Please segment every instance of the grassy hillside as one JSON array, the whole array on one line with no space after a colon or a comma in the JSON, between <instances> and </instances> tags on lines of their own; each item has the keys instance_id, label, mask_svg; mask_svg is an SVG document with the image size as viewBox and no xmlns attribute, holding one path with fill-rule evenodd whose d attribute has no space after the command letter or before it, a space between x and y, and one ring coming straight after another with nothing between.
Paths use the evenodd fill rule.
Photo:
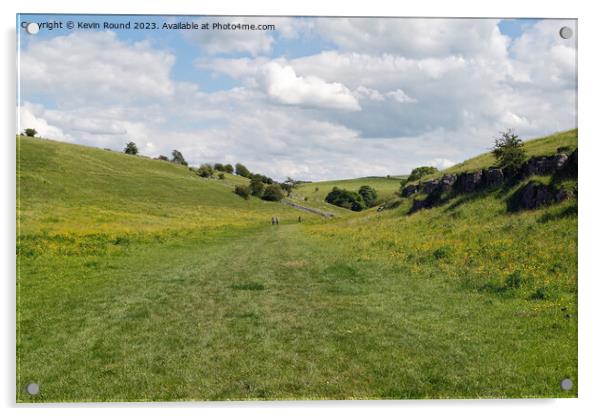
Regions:
<instances>
[{"instance_id":1,"label":"grassy hillside","mask_svg":"<svg viewBox=\"0 0 602 416\"><path fill-rule=\"evenodd\" d=\"M18 165L20 230L22 234L41 233L49 234L72 233L90 234L99 232L118 233L129 233L189 229L204 227L214 228L224 224L245 226L259 222L269 222L272 215L278 215L284 220L295 218L296 211L278 204L262 201L256 198L246 201L233 193L234 184L246 183L247 179L227 174L224 180L201 178L186 167L167 162L93 148L34 138L18 137Z\"/></svg>"},{"instance_id":2,"label":"grassy hillside","mask_svg":"<svg viewBox=\"0 0 602 416\"><path fill-rule=\"evenodd\" d=\"M528 156L547 156L555 154L560 147L567 147L571 151L577 148L577 140L578 134L577 129L557 133L546 137L524 141L524 148ZM444 172L449 173L456 173L468 171L472 171L489 167L495 166L495 159L490 151L446 169ZM432 175L428 177L433 177L437 175Z\"/></svg>"},{"instance_id":3,"label":"grassy hillside","mask_svg":"<svg viewBox=\"0 0 602 416\"><path fill-rule=\"evenodd\" d=\"M236 176L223 181L200 178L181 166L116 153L36 139L18 138L19 218L17 345L17 400L22 402L183 400L534 397L577 397L577 200L573 199L534 211L508 213L505 202L514 189L497 189L459 196L438 207L407 215L409 200L393 210L352 213L327 220L301 213L307 221L295 222L299 211L255 199L246 202L231 192ZM313 203L332 186L355 188L367 182L385 194L398 188L398 180L366 179L302 185L299 190ZM39 396L27 396L23 387L33 380L41 385ZM549 139L540 141L534 152L546 152L558 146ZM570 391L560 390L560 380L570 378L576 386ZM281 226L269 225L271 215L281 215ZM576 136L560 140L576 143Z\"/></svg>"}]
</instances>

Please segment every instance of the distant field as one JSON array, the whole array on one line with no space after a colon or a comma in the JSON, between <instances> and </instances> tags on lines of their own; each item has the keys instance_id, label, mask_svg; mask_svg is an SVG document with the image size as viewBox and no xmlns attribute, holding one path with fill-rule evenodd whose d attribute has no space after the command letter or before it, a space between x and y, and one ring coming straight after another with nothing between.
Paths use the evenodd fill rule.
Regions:
<instances>
[{"instance_id":1,"label":"distant field","mask_svg":"<svg viewBox=\"0 0 602 416\"><path fill-rule=\"evenodd\" d=\"M395 176L390 178L382 177L372 177L342 180L307 183L301 185L295 189L292 195L292 199L305 205L331 212L340 215L356 214L346 209L340 208L325 202L325 197L335 186L341 188L357 192L360 187L364 185L368 185L376 189L379 199L385 201L391 198L395 197L395 192L399 191L402 177Z\"/></svg>"},{"instance_id":2,"label":"distant field","mask_svg":"<svg viewBox=\"0 0 602 416\"><path fill-rule=\"evenodd\" d=\"M17 402L324 399L577 397L577 199L531 211L508 214L505 201L516 188L482 191L452 199L443 205L408 215L409 200L392 210L354 213L322 202L334 185L353 190L366 183L376 188L382 198L393 197L401 179L369 178L304 184L295 191L293 201L337 213L331 220L256 198L246 201L232 193L234 185L248 180L229 174L225 180L200 178L185 167L118 153L46 140L18 137L17 346ZM527 143L530 154L549 154L562 145L577 146L576 130ZM451 169L466 169L490 164L488 154ZM40 395L24 394L26 383L40 383ZM576 386L570 391L560 390L560 380L570 378ZM280 226L270 225L271 216L280 216Z\"/></svg>"}]
</instances>

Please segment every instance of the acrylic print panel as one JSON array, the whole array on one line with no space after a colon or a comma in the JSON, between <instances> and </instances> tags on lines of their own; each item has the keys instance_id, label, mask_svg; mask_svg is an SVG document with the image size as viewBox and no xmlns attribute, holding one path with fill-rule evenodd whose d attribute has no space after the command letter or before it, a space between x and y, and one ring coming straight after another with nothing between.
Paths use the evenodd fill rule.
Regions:
<instances>
[{"instance_id":1,"label":"acrylic print panel","mask_svg":"<svg viewBox=\"0 0 602 416\"><path fill-rule=\"evenodd\" d=\"M18 14L17 198L17 401L22 402L502 398L577 397L577 24L576 20L512 19L259 17Z\"/></svg>"}]
</instances>

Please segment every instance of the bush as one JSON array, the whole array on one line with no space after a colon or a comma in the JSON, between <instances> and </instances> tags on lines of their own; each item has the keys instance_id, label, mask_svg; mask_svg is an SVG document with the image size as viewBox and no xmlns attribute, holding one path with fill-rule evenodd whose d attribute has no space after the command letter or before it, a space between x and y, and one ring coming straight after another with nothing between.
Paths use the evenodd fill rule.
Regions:
<instances>
[{"instance_id":1,"label":"bush","mask_svg":"<svg viewBox=\"0 0 602 416\"><path fill-rule=\"evenodd\" d=\"M253 178L250 183L249 187L250 189L251 195L255 196L260 197L263 195L264 191L264 184L259 177L253 177Z\"/></svg>"},{"instance_id":2,"label":"bush","mask_svg":"<svg viewBox=\"0 0 602 416\"><path fill-rule=\"evenodd\" d=\"M225 179L225 174L221 172L218 174L218 178L221 180Z\"/></svg>"},{"instance_id":3,"label":"bush","mask_svg":"<svg viewBox=\"0 0 602 416\"><path fill-rule=\"evenodd\" d=\"M237 163L235 166L235 170L236 174L243 177L249 178L251 177L251 173L245 166L240 163Z\"/></svg>"},{"instance_id":4,"label":"bush","mask_svg":"<svg viewBox=\"0 0 602 416\"><path fill-rule=\"evenodd\" d=\"M231 164L228 164L224 165L224 172L232 174L234 173L234 169L232 165Z\"/></svg>"},{"instance_id":5,"label":"bush","mask_svg":"<svg viewBox=\"0 0 602 416\"><path fill-rule=\"evenodd\" d=\"M183 166L188 166L188 164L184 158L182 154L182 153L177 150L173 150L172 153L172 162L178 164L185 165Z\"/></svg>"},{"instance_id":6,"label":"bush","mask_svg":"<svg viewBox=\"0 0 602 416\"><path fill-rule=\"evenodd\" d=\"M28 128L24 130L24 134L29 137L33 137L38 133L35 129L31 128Z\"/></svg>"},{"instance_id":7,"label":"bush","mask_svg":"<svg viewBox=\"0 0 602 416\"><path fill-rule=\"evenodd\" d=\"M202 176L200 177L208 178L212 176L214 171L210 164L202 164L197 171L197 175Z\"/></svg>"},{"instance_id":8,"label":"bush","mask_svg":"<svg viewBox=\"0 0 602 416\"><path fill-rule=\"evenodd\" d=\"M157 160L168 161L169 161L169 158L168 157L163 155L159 155L157 158Z\"/></svg>"},{"instance_id":9,"label":"bush","mask_svg":"<svg viewBox=\"0 0 602 416\"><path fill-rule=\"evenodd\" d=\"M502 168L506 168L512 171L516 172L525 161L526 161L527 157L522 140L510 129L505 132L501 132L501 137L495 138L495 143L492 152L497 161L498 167Z\"/></svg>"},{"instance_id":10,"label":"bush","mask_svg":"<svg viewBox=\"0 0 602 416\"><path fill-rule=\"evenodd\" d=\"M132 155L136 155L138 154L138 150L137 145L133 142L128 142L124 150L124 153Z\"/></svg>"},{"instance_id":11,"label":"bush","mask_svg":"<svg viewBox=\"0 0 602 416\"><path fill-rule=\"evenodd\" d=\"M358 192L360 196L361 196L367 207L372 207L376 205L377 197L377 193L375 189L367 185L365 185L360 187Z\"/></svg>"},{"instance_id":12,"label":"bush","mask_svg":"<svg viewBox=\"0 0 602 416\"><path fill-rule=\"evenodd\" d=\"M223 164L219 163L215 163L213 167L213 168L215 171L224 172L225 170L225 168Z\"/></svg>"},{"instance_id":13,"label":"bush","mask_svg":"<svg viewBox=\"0 0 602 416\"><path fill-rule=\"evenodd\" d=\"M240 185L236 185L234 191L236 194L242 197L247 200L250 198L251 194L250 188L247 186Z\"/></svg>"},{"instance_id":14,"label":"bush","mask_svg":"<svg viewBox=\"0 0 602 416\"><path fill-rule=\"evenodd\" d=\"M414 181L418 180L427 175L429 175L438 172L438 170L436 167L428 166L423 166L413 169L412 171L408 178L404 181L402 181L402 186L406 184L405 183Z\"/></svg>"},{"instance_id":15,"label":"bush","mask_svg":"<svg viewBox=\"0 0 602 416\"><path fill-rule=\"evenodd\" d=\"M355 192L342 189L334 187L330 193L326 196L325 201L331 204L339 206L354 211L360 211L366 208L365 202L359 194Z\"/></svg>"},{"instance_id":16,"label":"bush","mask_svg":"<svg viewBox=\"0 0 602 416\"><path fill-rule=\"evenodd\" d=\"M264 189L262 199L269 201L279 201L284 198L284 193L280 185L276 184L270 184Z\"/></svg>"}]
</instances>

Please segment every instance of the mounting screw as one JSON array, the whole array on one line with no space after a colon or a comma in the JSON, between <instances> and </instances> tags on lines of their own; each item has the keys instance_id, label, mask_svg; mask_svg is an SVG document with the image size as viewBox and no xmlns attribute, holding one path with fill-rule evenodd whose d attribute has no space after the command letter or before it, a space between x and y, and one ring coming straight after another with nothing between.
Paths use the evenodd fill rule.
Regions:
<instances>
[{"instance_id":1,"label":"mounting screw","mask_svg":"<svg viewBox=\"0 0 602 416\"><path fill-rule=\"evenodd\" d=\"M39 392L39 385L36 383L29 383L26 387L26 392L31 395L37 395Z\"/></svg>"},{"instance_id":2,"label":"mounting screw","mask_svg":"<svg viewBox=\"0 0 602 416\"><path fill-rule=\"evenodd\" d=\"M561 38L566 39L567 39L571 38L573 34L573 30L569 27L565 26L561 28L559 32Z\"/></svg>"}]
</instances>

